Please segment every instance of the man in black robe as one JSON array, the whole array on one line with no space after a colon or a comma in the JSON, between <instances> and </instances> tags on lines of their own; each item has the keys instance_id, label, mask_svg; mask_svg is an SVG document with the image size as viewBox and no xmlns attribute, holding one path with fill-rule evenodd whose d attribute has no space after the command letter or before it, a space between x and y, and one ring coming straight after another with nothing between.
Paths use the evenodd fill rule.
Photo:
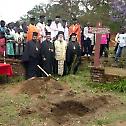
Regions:
<instances>
[{"instance_id":1,"label":"man in black robe","mask_svg":"<svg viewBox=\"0 0 126 126\"><path fill-rule=\"evenodd\" d=\"M77 42L77 38L76 33L72 33L70 37L70 40L68 44L66 55L66 59L68 70L68 74L73 73L71 74L75 74L77 72L79 65L81 61L81 51L79 43Z\"/></svg>"},{"instance_id":2,"label":"man in black robe","mask_svg":"<svg viewBox=\"0 0 126 126\"><path fill-rule=\"evenodd\" d=\"M33 36L31 41L27 42L25 48L24 52L22 56L22 62L25 69L26 75L25 74L26 79L27 79L38 76L38 69L37 65L39 64L39 55L40 43L37 39L38 34L37 32L33 32Z\"/></svg>"},{"instance_id":3,"label":"man in black robe","mask_svg":"<svg viewBox=\"0 0 126 126\"><path fill-rule=\"evenodd\" d=\"M51 32L46 32L46 40L41 43L40 54L40 65L48 74L52 74L53 72L54 58L54 46L52 42L51 41ZM43 73L42 71L42 76L47 76Z\"/></svg>"}]
</instances>

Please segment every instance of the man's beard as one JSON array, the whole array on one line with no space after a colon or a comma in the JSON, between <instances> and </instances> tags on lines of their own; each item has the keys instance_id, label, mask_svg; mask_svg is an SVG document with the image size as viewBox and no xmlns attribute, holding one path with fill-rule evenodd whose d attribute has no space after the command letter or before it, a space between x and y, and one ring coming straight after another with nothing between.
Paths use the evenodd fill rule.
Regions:
<instances>
[{"instance_id":1,"label":"man's beard","mask_svg":"<svg viewBox=\"0 0 126 126\"><path fill-rule=\"evenodd\" d=\"M37 39L33 39L34 42L37 42Z\"/></svg>"}]
</instances>

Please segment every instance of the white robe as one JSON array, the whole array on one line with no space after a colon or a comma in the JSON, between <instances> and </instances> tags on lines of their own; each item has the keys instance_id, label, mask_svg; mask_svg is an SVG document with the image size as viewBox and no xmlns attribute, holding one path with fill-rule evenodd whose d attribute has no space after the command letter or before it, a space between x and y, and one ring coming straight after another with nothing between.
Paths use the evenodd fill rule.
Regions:
<instances>
[{"instance_id":1,"label":"white robe","mask_svg":"<svg viewBox=\"0 0 126 126\"><path fill-rule=\"evenodd\" d=\"M64 33L64 29L61 23L56 24L55 21L53 21L50 26L51 30L51 37L52 39L55 38L59 31L63 31Z\"/></svg>"},{"instance_id":2,"label":"white robe","mask_svg":"<svg viewBox=\"0 0 126 126\"><path fill-rule=\"evenodd\" d=\"M45 40L45 34L46 36L45 29L45 23L43 23L43 24L39 22L39 24L38 22L36 26L41 36L39 37L43 38L40 40L43 41Z\"/></svg>"},{"instance_id":3,"label":"white robe","mask_svg":"<svg viewBox=\"0 0 126 126\"><path fill-rule=\"evenodd\" d=\"M67 47L67 43L64 39L61 43L59 40L57 40L54 42L55 50L55 58L58 62L58 75L61 75L62 77L64 70L64 62L66 59L66 51Z\"/></svg>"}]
</instances>

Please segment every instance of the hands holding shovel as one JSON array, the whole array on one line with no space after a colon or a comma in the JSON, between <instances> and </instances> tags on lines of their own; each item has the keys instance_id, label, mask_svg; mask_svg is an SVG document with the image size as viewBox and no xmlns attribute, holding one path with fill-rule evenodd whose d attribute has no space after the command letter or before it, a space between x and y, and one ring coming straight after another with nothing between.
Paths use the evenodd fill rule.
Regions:
<instances>
[{"instance_id":1,"label":"hands holding shovel","mask_svg":"<svg viewBox=\"0 0 126 126\"><path fill-rule=\"evenodd\" d=\"M36 66L48 77L50 77L57 81L60 79L58 78L53 77L50 73L49 75L44 69L41 69L43 68L39 65Z\"/></svg>"}]
</instances>

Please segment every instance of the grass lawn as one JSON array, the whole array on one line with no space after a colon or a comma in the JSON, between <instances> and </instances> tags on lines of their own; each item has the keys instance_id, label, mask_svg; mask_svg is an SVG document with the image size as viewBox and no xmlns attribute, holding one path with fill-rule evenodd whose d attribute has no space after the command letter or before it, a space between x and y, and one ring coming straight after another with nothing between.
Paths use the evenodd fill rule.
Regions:
<instances>
[{"instance_id":1,"label":"grass lawn","mask_svg":"<svg viewBox=\"0 0 126 126\"><path fill-rule=\"evenodd\" d=\"M33 99L33 98L26 94L22 93L16 95L12 95L9 91L9 89L15 87L15 85L19 85L19 82L24 80L23 79L22 77L18 77L20 78L12 79L11 78L11 83L2 85L0 85L0 125L3 126L46 126L46 124L44 124L45 118L42 117L40 113L34 113L27 115L29 116L22 115L24 116L20 116L20 110L22 110L32 106L34 108L38 102L37 99ZM117 83L111 84L100 84L92 83L90 79L90 75L89 71L88 64L86 64L82 66L76 75L70 75L60 78L60 81L67 83L76 93L81 95L82 94L86 93L91 96L98 95L110 95L116 98L121 102L124 104L126 104L126 93L125 95L126 87L126 81L122 81ZM92 117L88 122L86 125L87 126L105 126L119 120L120 121L126 121L126 109L123 105L122 107L117 107L116 109L112 110L112 109L108 112L103 113L102 116L96 118ZM74 125L76 126L80 126L82 125L76 124Z\"/></svg>"}]
</instances>

